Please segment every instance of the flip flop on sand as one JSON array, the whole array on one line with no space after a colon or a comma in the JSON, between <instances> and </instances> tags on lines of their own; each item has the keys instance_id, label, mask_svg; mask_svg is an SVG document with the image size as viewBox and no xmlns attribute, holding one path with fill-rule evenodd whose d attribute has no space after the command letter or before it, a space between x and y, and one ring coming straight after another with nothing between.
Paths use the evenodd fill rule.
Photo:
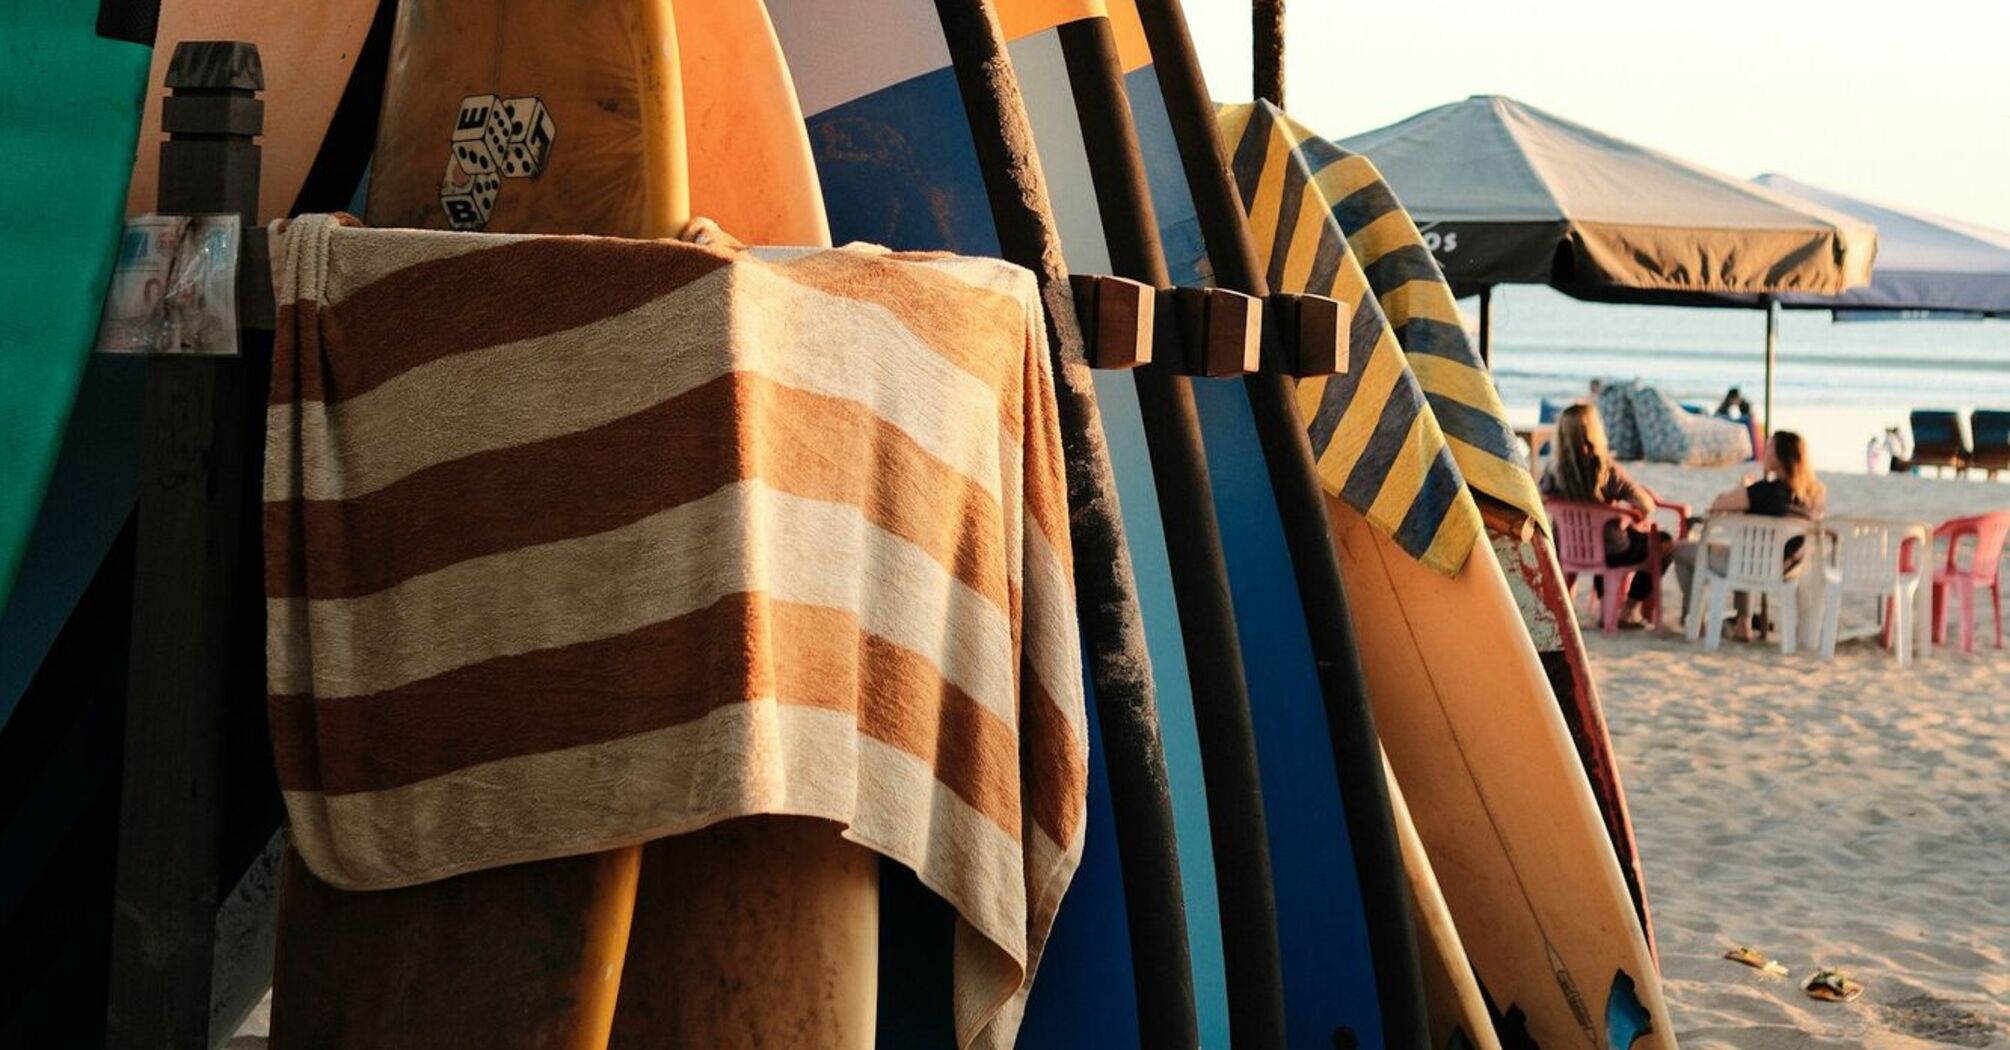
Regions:
<instances>
[{"instance_id":1,"label":"flip flop on sand","mask_svg":"<svg viewBox=\"0 0 2010 1050\"><path fill-rule=\"evenodd\" d=\"M1789 968L1753 948L1741 946L1725 952L1723 958L1751 967L1776 976L1786 976L1790 973Z\"/></svg>"},{"instance_id":2,"label":"flip flop on sand","mask_svg":"<svg viewBox=\"0 0 2010 1050\"><path fill-rule=\"evenodd\" d=\"M1812 998L1825 1001L1840 1002L1853 1001L1862 995L1863 989L1861 984L1845 975L1842 971L1830 968L1821 968L1809 977L1803 986L1805 992Z\"/></svg>"}]
</instances>

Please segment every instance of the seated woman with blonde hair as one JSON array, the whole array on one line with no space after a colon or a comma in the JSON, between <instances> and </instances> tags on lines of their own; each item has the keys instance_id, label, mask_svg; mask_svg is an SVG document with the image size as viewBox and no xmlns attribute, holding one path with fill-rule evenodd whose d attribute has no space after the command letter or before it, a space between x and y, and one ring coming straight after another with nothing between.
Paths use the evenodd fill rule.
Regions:
<instances>
[{"instance_id":1,"label":"seated woman with blonde hair","mask_svg":"<svg viewBox=\"0 0 2010 1050\"><path fill-rule=\"evenodd\" d=\"M1658 537L1647 523L1657 507L1652 493L1627 473L1610 453L1601 416L1594 404L1582 403L1568 407L1558 416L1554 455L1538 486L1546 498L1636 509L1639 517L1631 523L1607 522L1605 541L1606 565L1616 567L1645 563ZM1640 604L1652 594L1653 582L1643 571L1632 578L1619 625L1624 628L1644 628ZM1594 579L1594 590L1602 589L1602 580ZM1665 532L1659 534L1658 542L1669 542Z\"/></svg>"},{"instance_id":2,"label":"seated woman with blonde hair","mask_svg":"<svg viewBox=\"0 0 2010 1050\"><path fill-rule=\"evenodd\" d=\"M1811 467L1806 440L1796 432L1776 431L1767 444L1763 476L1755 481L1748 475L1745 482L1718 495L1708 507L1709 514L1745 514L1818 520L1826 511L1826 489ZM1685 540L1675 548L1675 570L1685 598L1690 595L1700 544ZM1749 595L1739 591L1734 597L1736 616L1731 636L1738 641L1749 641L1754 637ZM1789 539L1785 549L1786 579L1797 578L1804 566L1804 538ZM1728 564L1729 552L1719 547L1709 552L1712 570L1722 572Z\"/></svg>"}]
</instances>

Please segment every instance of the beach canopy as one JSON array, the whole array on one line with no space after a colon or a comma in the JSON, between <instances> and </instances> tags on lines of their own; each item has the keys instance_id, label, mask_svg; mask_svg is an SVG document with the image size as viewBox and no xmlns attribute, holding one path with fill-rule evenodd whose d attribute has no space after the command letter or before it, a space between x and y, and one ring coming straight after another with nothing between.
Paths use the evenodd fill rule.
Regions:
<instances>
[{"instance_id":1,"label":"beach canopy","mask_svg":"<svg viewBox=\"0 0 2010 1050\"><path fill-rule=\"evenodd\" d=\"M1600 299L1628 299L1627 292L1834 295L1868 283L1877 234L1871 224L1621 139L1502 96L1474 96L1341 141L1343 148L1368 155L1418 222L1454 288L1463 296L1500 283L1545 283Z\"/></svg>"},{"instance_id":2,"label":"beach canopy","mask_svg":"<svg viewBox=\"0 0 2010 1050\"><path fill-rule=\"evenodd\" d=\"M2010 233L1877 204L1768 173L1752 180L1770 189L1876 225L1878 239L1876 265L1869 285L1832 296L1783 295L1784 306L1826 308L1841 311L1942 311L2010 317Z\"/></svg>"}]
</instances>

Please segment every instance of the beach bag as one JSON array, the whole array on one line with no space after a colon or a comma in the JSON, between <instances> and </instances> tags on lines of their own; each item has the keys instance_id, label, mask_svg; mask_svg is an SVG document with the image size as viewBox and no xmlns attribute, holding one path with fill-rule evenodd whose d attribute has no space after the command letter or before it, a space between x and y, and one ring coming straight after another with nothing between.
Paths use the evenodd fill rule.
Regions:
<instances>
[{"instance_id":1,"label":"beach bag","mask_svg":"<svg viewBox=\"0 0 2010 1050\"><path fill-rule=\"evenodd\" d=\"M1610 452L1615 459L1625 461L1640 460L1643 456L1641 433L1634 417L1633 396L1639 387L1636 381L1606 380L1603 385L1596 402L1606 430Z\"/></svg>"},{"instance_id":2,"label":"beach bag","mask_svg":"<svg viewBox=\"0 0 2010 1050\"><path fill-rule=\"evenodd\" d=\"M1636 387L1631 392L1632 418L1646 459L1689 466L1719 466L1749 459L1752 448L1749 432L1743 423L1689 412L1671 397L1652 387Z\"/></svg>"}]
</instances>

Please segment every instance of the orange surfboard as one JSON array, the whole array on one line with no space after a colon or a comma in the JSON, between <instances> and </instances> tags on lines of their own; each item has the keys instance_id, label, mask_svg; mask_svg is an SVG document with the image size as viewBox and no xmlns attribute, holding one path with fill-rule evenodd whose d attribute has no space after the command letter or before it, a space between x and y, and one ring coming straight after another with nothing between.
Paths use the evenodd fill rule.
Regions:
<instances>
[{"instance_id":1,"label":"orange surfboard","mask_svg":"<svg viewBox=\"0 0 2010 1050\"><path fill-rule=\"evenodd\" d=\"M163 78L177 42L207 40L242 40L257 44L265 77L266 122L262 136L259 218L262 222L288 215L315 161L353 74L380 4L396 0L317 0L313 3L276 3L269 0L163 0L140 140L128 196L129 216L154 211L157 187Z\"/></svg>"},{"instance_id":2,"label":"orange surfboard","mask_svg":"<svg viewBox=\"0 0 2010 1050\"><path fill-rule=\"evenodd\" d=\"M712 218L730 235L749 243L827 245L828 228L792 79L759 0L713 0L675 5L666 0L567 6L528 0L405 0L399 11L366 216L371 225L642 237L673 237L694 215Z\"/></svg>"},{"instance_id":3,"label":"orange surfboard","mask_svg":"<svg viewBox=\"0 0 2010 1050\"><path fill-rule=\"evenodd\" d=\"M679 36L692 212L715 221L727 232L749 244L829 245L830 233L812 153L793 80L763 3L758 0L686 0L675 8Z\"/></svg>"},{"instance_id":4,"label":"orange surfboard","mask_svg":"<svg viewBox=\"0 0 2010 1050\"><path fill-rule=\"evenodd\" d=\"M369 224L514 233L580 233L653 238L675 235L690 218L678 36L670 0L582 5L520 0L404 0L397 16L366 211Z\"/></svg>"}]
</instances>

